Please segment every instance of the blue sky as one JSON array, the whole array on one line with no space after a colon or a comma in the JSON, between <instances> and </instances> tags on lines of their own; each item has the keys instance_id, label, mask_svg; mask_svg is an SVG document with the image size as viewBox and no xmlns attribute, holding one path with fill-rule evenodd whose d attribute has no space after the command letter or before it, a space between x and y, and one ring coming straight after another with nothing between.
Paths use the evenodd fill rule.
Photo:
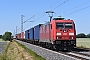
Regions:
<instances>
[{"instance_id":1,"label":"blue sky","mask_svg":"<svg viewBox=\"0 0 90 60\"><path fill-rule=\"evenodd\" d=\"M28 22L24 23L24 30L26 30L40 23L45 23L45 21L49 21L49 19L48 14L44 13L47 11L50 11L51 10L55 12L56 13L52 16L55 17L60 16L60 15L66 19L70 19L74 20L74 21L76 25L76 29L77 33L83 33L87 34L90 33L90 0L52 0L54 1L50 0L0 0L0 34L4 34L4 32L9 31L13 33L16 28L17 25L18 27L18 31L16 32L20 33L21 29L21 15L22 15L26 16L22 19L24 19L24 21L30 18L34 15L36 15L31 19L29 20L33 21L31 20L36 20L33 22ZM67 1L64 3L62 2ZM44 17L41 17L42 16Z\"/></svg>"}]
</instances>

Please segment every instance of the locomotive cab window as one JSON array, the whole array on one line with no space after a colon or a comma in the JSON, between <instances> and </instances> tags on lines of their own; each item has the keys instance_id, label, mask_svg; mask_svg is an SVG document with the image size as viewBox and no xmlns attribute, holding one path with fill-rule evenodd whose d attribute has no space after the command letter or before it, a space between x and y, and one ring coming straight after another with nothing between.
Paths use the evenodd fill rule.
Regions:
<instances>
[{"instance_id":1,"label":"locomotive cab window","mask_svg":"<svg viewBox=\"0 0 90 60\"><path fill-rule=\"evenodd\" d=\"M65 23L65 28L72 29L73 26L72 23Z\"/></svg>"},{"instance_id":2,"label":"locomotive cab window","mask_svg":"<svg viewBox=\"0 0 90 60\"><path fill-rule=\"evenodd\" d=\"M64 28L64 24L62 23L56 23L56 29Z\"/></svg>"},{"instance_id":3,"label":"locomotive cab window","mask_svg":"<svg viewBox=\"0 0 90 60\"><path fill-rule=\"evenodd\" d=\"M70 22L71 23L67 22L69 23L56 23L56 29L60 29L65 28L72 29L73 28L73 24Z\"/></svg>"}]
</instances>

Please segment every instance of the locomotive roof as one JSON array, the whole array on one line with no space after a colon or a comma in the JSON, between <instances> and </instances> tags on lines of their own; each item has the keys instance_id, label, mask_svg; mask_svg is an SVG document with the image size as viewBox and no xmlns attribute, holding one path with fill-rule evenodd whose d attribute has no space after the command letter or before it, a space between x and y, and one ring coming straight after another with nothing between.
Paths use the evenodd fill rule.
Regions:
<instances>
[{"instance_id":1,"label":"locomotive roof","mask_svg":"<svg viewBox=\"0 0 90 60\"><path fill-rule=\"evenodd\" d=\"M53 18L53 20L64 20L66 18Z\"/></svg>"},{"instance_id":2,"label":"locomotive roof","mask_svg":"<svg viewBox=\"0 0 90 60\"><path fill-rule=\"evenodd\" d=\"M52 20L52 22L75 22L72 20Z\"/></svg>"},{"instance_id":3,"label":"locomotive roof","mask_svg":"<svg viewBox=\"0 0 90 60\"><path fill-rule=\"evenodd\" d=\"M58 18L53 18L55 19L50 22L74 22L74 21L70 19Z\"/></svg>"},{"instance_id":4,"label":"locomotive roof","mask_svg":"<svg viewBox=\"0 0 90 60\"><path fill-rule=\"evenodd\" d=\"M71 19L67 19L60 17L56 18L51 19L53 20L70 20L73 21Z\"/></svg>"},{"instance_id":5,"label":"locomotive roof","mask_svg":"<svg viewBox=\"0 0 90 60\"><path fill-rule=\"evenodd\" d=\"M63 18L59 17L61 18L53 18L50 23L49 21L42 25L44 26L50 24L52 22L73 22L73 20Z\"/></svg>"}]
</instances>

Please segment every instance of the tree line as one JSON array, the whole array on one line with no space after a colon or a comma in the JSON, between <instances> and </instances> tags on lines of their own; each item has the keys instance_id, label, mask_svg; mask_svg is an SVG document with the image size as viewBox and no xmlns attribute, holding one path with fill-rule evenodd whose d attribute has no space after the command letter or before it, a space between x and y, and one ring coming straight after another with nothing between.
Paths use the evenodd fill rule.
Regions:
<instances>
[{"instance_id":1,"label":"tree line","mask_svg":"<svg viewBox=\"0 0 90 60\"><path fill-rule=\"evenodd\" d=\"M2 35L0 35L0 39L1 38L6 41L8 40L11 41L12 39L12 33L10 32L6 32Z\"/></svg>"},{"instance_id":2,"label":"tree line","mask_svg":"<svg viewBox=\"0 0 90 60\"><path fill-rule=\"evenodd\" d=\"M76 38L90 38L90 33L86 35L87 34L81 33L79 34L78 35L77 33Z\"/></svg>"}]
</instances>

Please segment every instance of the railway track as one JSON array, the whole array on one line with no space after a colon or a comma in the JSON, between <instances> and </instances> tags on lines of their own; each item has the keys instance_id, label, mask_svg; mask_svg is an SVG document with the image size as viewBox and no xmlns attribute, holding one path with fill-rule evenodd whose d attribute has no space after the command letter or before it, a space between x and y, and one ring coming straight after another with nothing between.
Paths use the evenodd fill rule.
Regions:
<instances>
[{"instance_id":1,"label":"railway track","mask_svg":"<svg viewBox=\"0 0 90 60\"><path fill-rule=\"evenodd\" d=\"M75 58L81 60L90 60L90 49L88 48L75 48L71 51L60 51L52 50L66 55L67 55ZM48 48L47 47L47 49L48 49ZM51 49L50 48L50 50L51 50Z\"/></svg>"},{"instance_id":2,"label":"railway track","mask_svg":"<svg viewBox=\"0 0 90 60\"><path fill-rule=\"evenodd\" d=\"M72 57L82 60L90 60L90 54L87 53L90 53L90 51L83 52L82 50L82 53L77 51L69 51L71 52L66 51L62 52L64 51L58 51L58 52ZM81 50L81 49L80 48L80 50Z\"/></svg>"},{"instance_id":3,"label":"railway track","mask_svg":"<svg viewBox=\"0 0 90 60\"><path fill-rule=\"evenodd\" d=\"M73 50L69 52L70 51L66 51L62 52L64 51L60 51L52 50L66 55L67 55L75 58L81 60L90 60L90 49L86 48L74 48ZM49 48L45 48L48 49L49 49ZM43 46L43 48L44 48L44 47ZM51 50L52 49L50 49L50 50ZM89 53L89 54L88 55L88 53Z\"/></svg>"},{"instance_id":4,"label":"railway track","mask_svg":"<svg viewBox=\"0 0 90 60\"><path fill-rule=\"evenodd\" d=\"M90 60L90 49L86 49L82 48L84 49L80 48L76 48L71 51L61 51L51 50L53 51L66 55L70 56L71 57L76 58L76 60L78 59L81 60ZM49 48L45 48L47 49ZM39 45L38 44L38 46L39 46ZM41 46L40 45L40 47L41 47ZM44 47L43 46L43 48L44 48ZM49 49L50 50L52 49Z\"/></svg>"},{"instance_id":5,"label":"railway track","mask_svg":"<svg viewBox=\"0 0 90 60\"><path fill-rule=\"evenodd\" d=\"M83 55L85 54L81 54L76 52L67 52L69 53L65 53L68 55L74 57L78 59L85 60L90 60L90 58L87 54Z\"/></svg>"},{"instance_id":6,"label":"railway track","mask_svg":"<svg viewBox=\"0 0 90 60\"><path fill-rule=\"evenodd\" d=\"M82 55L89 57L90 57L90 55L88 54L77 52L71 52L74 53Z\"/></svg>"}]
</instances>

